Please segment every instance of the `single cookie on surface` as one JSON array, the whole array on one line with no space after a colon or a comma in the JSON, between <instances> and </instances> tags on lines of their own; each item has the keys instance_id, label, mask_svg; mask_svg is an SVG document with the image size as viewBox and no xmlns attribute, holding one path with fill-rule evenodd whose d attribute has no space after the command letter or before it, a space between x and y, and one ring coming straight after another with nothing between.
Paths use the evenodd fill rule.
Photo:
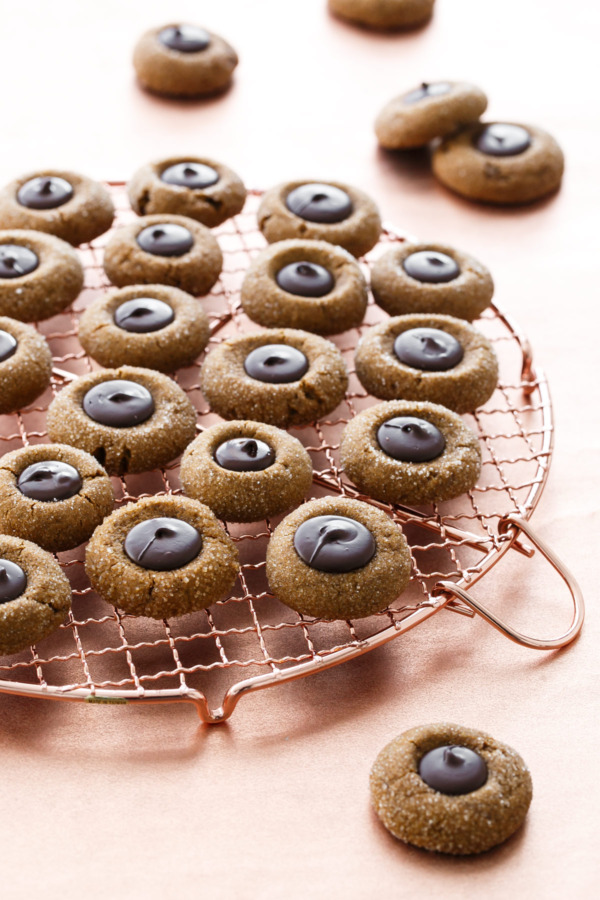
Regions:
<instances>
[{"instance_id":1,"label":"single cookie on surface","mask_svg":"<svg viewBox=\"0 0 600 900\"><path fill-rule=\"evenodd\" d=\"M378 209L373 200L362 191L352 186L336 182L323 183L306 181L294 181L278 185L265 193L261 201L257 215L259 227L269 243L296 238L325 241L341 246L357 257L366 253L377 243L381 230L381 221Z\"/></svg>"},{"instance_id":2,"label":"single cookie on surface","mask_svg":"<svg viewBox=\"0 0 600 900\"><path fill-rule=\"evenodd\" d=\"M56 444L38 444L13 451L0 458L0 531L35 542L45 550L56 552L72 549L87 540L94 530L113 509L114 494L111 482L105 471L91 455L66 445Z\"/></svg>"},{"instance_id":3,"label":"single cookie on surface","mask_svg":"<svg viewBox=\"0 0 600 900\"><path fill-rule=\"evenodd\" d=\"M360 25L375 29L385 30L406 29L415 28L428 22L432 15L435 0L328 0L330 10L339 17Z\"/></svg>"},{"instance_id":4,"label":"single cookie on surface","mask_svg":"<svg viewBox=\"0 0 600 900\"><path fill-rule=\"evenodd\" d=\"M374 264L371 271L371 287L376 303L391 315L403 315L409 313L441 313L469 320L477 318L490 302L494 291L493 279L486 267L473 257L461 251L444 244L406 242L394 247L382 255Z\"/></svg>"},{"instance_id":5,"label":"single cookie on surface","mask_svg":"<svg viewBox=\"0 0 600 900\"><path fill-rule=\"evenodd\" d=\"M356 260L344 249L324 241L288 240L272 244L259 254L248 269L242 285L241 298L245 313L254 321L266 327L298 328L320 334L335 334L357 326L362 322L366 310L368 297L366 281Z\"/></svg>"},{"instance_id":6,"label":"single cookie on surface","mask_svg":"<svg viewBox=\"0 0 600 900\"><path fill-rule=\"evenodd\" d=\"M433 154L432 165L434 174L447 187L468 199L495 204L515 205L532 202L556 191L560 185L564 168L564 155L553 137L542 129L528 125L495 122L473 124L443 141Z\"/></svg>"},{"instance_id":7,"label":"single cookie on surface","mask_svg":"<svg viewBox=\"0 0 600 900\"><path fill-rule=\"evenodd\" d=\"M118 286L137 284L167 284L196 295L205 295L215 283L221 271L223 259L219 245L209 229L192 219L182 216L161 214L141 217L135 222L118 229L108 242L104 256L104 269L111 282Z\"/></svg>"},{"instance_id":8,"label":"single cookie on surface","mask_svg":"<svg viewBox=\"0 0 600 900\"><path fill-rule=\"evenodd\" d=\"M50 383L52 368L52 358L50 350L45 340L33 327L6 317L0 317L0 414L8 414L27 406L45 390Z\"/></svg>"},{"instance_id":9,"label":"single cookie on surface","mask_svg":"<svg viewBox=\"0 0 600 900\"><path fill-rule=\"evenodd\" d=\"M492 394L498 381L498 362L490 342L472 326L463 320L441 315L408 315L393 318L368 330L359 343L355 357L356 373L366 391L376 397L387 400L400 399L429 401L443 405L459 413L471 411L484 404Z\"/></svg>"},{"instance_id":10,"label":"single cookie on surface","mask_svg":"<svg viewBox=\"0 0 600 900\"><path fill-rule=\"evenodd\" d=\"M443 137L453 132L459 127L478 120L487 107L487 96L472 83L442 81L425 83L389 101L380 112L375 121L375 131L379 142L384 148L397 150L421 147L438 137Z\"/></svg>"},{"instance_id":11,"label":"single cookie on surface","mask_svg":"<svg viewBox=\"0 0 600 900\"><path fill-rule=\"evenodd\" d=\"M456 855L465 855L483 852L503 842L517 830L524 820L532 799L532 784L529 770L520 755L512 748L479 730L444 722L410 729L392 740L378 755L370 774L370 788L373 808L385 827L396 837L405 842L427 850Z\"/></svg>"},{"instance_id":12,"label":"single cookie on surface","mask_svg":"<svg viewBox=\"0 0 600 900\"><path fill-rule=\"evenodd\" d=\"M312 485L312 464L307 452L298 440L280 429L258 422L236 420L211 426L196 438L188 447L182 459L180 474L182 486L187 494L209 506L219 518L233 522L250 522L273 516L299 504Z\"/></svg>"},{"instance_id":13,"label":"single cookie on surface","mask_svg":"<svg viewBox=\"0 0 600 900\"><path fill-rule=\"evenodd\" d=\"M175 382L163 374L144 368L124 366L117 369L104 370L80 377L62 389L50 405L47 415L47 430L51 441L65 443L88 452L111 474L118 474L142 472L165 465L179 455L195 436L196 412L186 395Z\"/></svg>"},{"instance_id":14,"label":"single cookie on surface","mask_svg":"<svg viewBox=\"0 0 600 900\"><path fill-rule=\"evenodd\" d=\"M410 579L411 561L407 542L399 527L383 512L363 502L337 497L327 497L305 503L284 519L274 532L267 547L266 570L270 589L281 602L304 615L328 619L351 619L369 616L389 606L406 588Z\"/></svg>"},{"instance_id":15,"label":"single cookie on surface","mask_svg":"<svg viewBox=\"0 0 600 900\"><path fill-rule=\"evenodd\" d=\"M344 397L348 382L347 372L340 352L332 343L323 338L303 331L290 329L272 329L225 340L208 354L200 372L201 389L213 410L225 419L250 419L268 423L283 428L315 421L335 409Z\"/></svg>"},{"instance_id":16,"label":"single cookie on surface","mask_svg":"<svg viewBox=\"0 0 600 900\"><path fill-rule=\"evenodd\" d=\"M192 499L171 496L163 497L156 496L143 499L112 513L94 533L87 547L85 562L86 572L95 590L110 603L127 613L160 619L178 616L208 607L231 589L238 573L238 554L234 544L208 507Z\"/></svg>"},{"instance_id":17,"label":"single cookie on surface","mask_svg":"<svg viewBox=\"0 0 600 900\"><path fill-rule=\"evenodd\" d=\"M110 368L126 365L141 366L169 372L192 363L205 348L210 335L209 321L198 300L177 288L161 285L132 286L110 291L93 302L85 311L79 321L79 341L89 355L103 366Z\"/></svg>"},{"instance_id":18,"label":"single cookie on surface","mask_svg":"<svg viewBox=\"0 0 600 900\"><path fill-rule=\"evenodd\" d=\"M84 280L83 269L76 252L70 245L56 237L36 231L15 229L0 232L0 315L8 315L21 321L37 321L51 317L70 305L82 289Z\"/></svg>"},{"instance_id":19,"label":"single cookie on surface","mask_svg":"<svg viewBox=\"0 0 600 900\"><path fill-rule=\"evenodd\" d=\"M16 537L0 535L0 655L10 655L19 652L36 643L56 630L66 617L71 604L71 588L59 565L51 555L33 543Z\"/></svg>"},{"instance_id":20,"label":"single cookie on surface","mask_svg":"<svg viewBox=\"0 0 600 900\"><path fill-rule=\"evenodd\" d=\"M235 51L223 38L200 27L191 24L175 23L147 30L139 40L134 49L133 62L137 77L141 85L151 92L172 97L190 98L206 96L222 91L230 84L233 72L239 61Z\"/></svg>"},{"instance_id":21,"label":"single cookie on surface","mask_svg":"<svg viewBox=\"0 0 600 900\"><path fill-rule=\"evenodd\" d=\"M340 449L341 464L348 477L359 489L373 498L384 502L421 504L451 499L471 489L479 477L481 466L481 452L477 436L467 427L459 416L442 406L426 402L396 400L375 405L358 414L344 429Z\"/></svg>"},{"instance_id":22,"label":"single cookie on surface","mask_svg":"<svg viewBox=\"0 0 600 900\"><path fill-rule=\"evenodd\" d=\"M187 216L211 228L240 213L244 206L247 192L243 182L235 172L223 164L204 157L177 156L144 165L134 174L128 185L128 195L133 209L140 215L169 213Z\"/></svg>"},{"instance_id":23,"label":"single cookie on surface","mask_svg":"<svg viewBox=\"0 0 600 900\"><path fill-rule=\"evenodd\" d=\"M27 174L15 180L0 190L0 218L3 228L31 229L52 234L74 245L89 242L109 229L114 217L114 207L107 189L100 183L71 171L48 170Z\"/></svg>"}]
</instances>

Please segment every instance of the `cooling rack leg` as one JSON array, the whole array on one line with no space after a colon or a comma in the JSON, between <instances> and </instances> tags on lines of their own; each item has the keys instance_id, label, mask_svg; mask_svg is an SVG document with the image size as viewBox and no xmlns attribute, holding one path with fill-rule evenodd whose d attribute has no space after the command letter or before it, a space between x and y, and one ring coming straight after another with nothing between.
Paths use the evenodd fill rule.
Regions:
<instances>
[{"instance_id":1,"label":"cooling rack leg","mask_svg":"<svg viewBox=\"0 0 600 900\"><path fill-rule=\"evenodd\" d=\"M576 638L580 631L584 620L584 602L581 590L575 578L547 544L538 537L526 521L512 515L506 517L501 521L499 529L501 534L513 533L513 542L522 531L559 574L569 589L573 604L573 618L570 626L564 634L554 639L544 640L528 637L515 630L493 613L461 587L450 581L442 581L437 584L434 593L441 594L449 594L461 600L508 638L520 645L535 649L546 650L558 649L568 644Z\"/></svg>"}]
</instances>

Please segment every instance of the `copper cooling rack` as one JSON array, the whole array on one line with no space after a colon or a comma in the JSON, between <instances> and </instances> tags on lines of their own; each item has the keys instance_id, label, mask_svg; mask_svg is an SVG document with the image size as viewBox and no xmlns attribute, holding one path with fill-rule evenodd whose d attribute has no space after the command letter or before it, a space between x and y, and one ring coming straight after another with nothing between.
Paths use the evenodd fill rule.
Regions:
<instances>
[{"instance_id":1,"label":"copper cooling rack","mask_svg":"<svg viewBox=\"0 0 600 900\"><path fill-rule=\"evenodd\" d=\"M553 448L552 410L546 378L534 364L528 343L508 317L492 305L475 325L492 341L500 362L500 382L488 404L464 419L479 435L483 458L482 475L474 489L453 501L413 509L377 503L403 528L411 546L413 568L410 588L387 610L364 620L331 622L303 617L288 609L269 593L265 577L265 551L270 535L282 517L248 525L225 525L240 551L241 568L233 594L204 611L164 622L122 614L93 593L83 569L85 546L57 556L73 585L73 606L69 618L57 632L26 652L0 660L0 691L30 696L107 703L188 701L194 703L202 720L214 723L228 718L243 694L322 670L357 656L400 635L442 609L471 617L476 611L513 640L530 647L552 649L568 643L580 631L584 607L576 582L554 554L535 537L528 522L543 492ZM556 640L540 641L520 634L498 619L468 592L510 549L532 557L535 545L565 579L575 610L570 628ZM79 249L86 271L86 287L71 309L38 325L53 350L54 372L51 388L32 406L12 416L0 416L0 454L19 447L47 441L44 416L51 399L69 379L98 368L77 342L77 321L84 307L110 286L102 270L102 253L109 234ZM325 420L291 431L311 453L314 471L313 496L341 494L375 503L354 489L339 468L338 451L341 429L356 413L377 401L365 394L354 373L353 356L360 334L387 316L371 300L363 325L334 338L351 372L349 390L343 403ZM265 244L254 219L260 195L250 194L244 213L215 230L225 256L224 269L218 283L202 302L211 320L210 348L230 336L258 329L242 312L238 292L248 263ZM113 479L118 507L150 494L180 493L178 462L160 470ZM199 370L204 356L174 376L198 411L199 432L216 421L199 390ZM122 183L110 186L117 209L116 226L134 219ZM365 258L365 267L391 244L405 239L392 228L385 228L378 246Z\"/></svg>"}]
</instances>

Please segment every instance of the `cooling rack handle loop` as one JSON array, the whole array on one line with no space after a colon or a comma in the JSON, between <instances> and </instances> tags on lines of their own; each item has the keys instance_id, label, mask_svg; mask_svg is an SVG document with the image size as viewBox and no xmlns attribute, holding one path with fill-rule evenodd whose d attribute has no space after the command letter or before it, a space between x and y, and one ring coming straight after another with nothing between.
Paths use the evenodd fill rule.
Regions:
<instances>
[{"instance_id":1,"label":"cooling rack handle loop","mask_svg":"<svg viewBox=\"0 0 600 900\"><path fill-rule=\"evenodd\" d=\"M544 640L528 637L522 634L503 621L461 587L450 581L443 581L438 583L434 592L448 594L461 600L512 641L526 647L542 650L558 649L568 644L578 636L584 620L584 602L581 590L575 578L547 544L539 538L528 523L516 516L508 515L500 521L499 531L502 535L512 533L514 542L520 532L525 533L531 542L559 574L569 589L573 604L573 618L570 626L564 634L554 639Z\"/></svg>"}]
</instances>

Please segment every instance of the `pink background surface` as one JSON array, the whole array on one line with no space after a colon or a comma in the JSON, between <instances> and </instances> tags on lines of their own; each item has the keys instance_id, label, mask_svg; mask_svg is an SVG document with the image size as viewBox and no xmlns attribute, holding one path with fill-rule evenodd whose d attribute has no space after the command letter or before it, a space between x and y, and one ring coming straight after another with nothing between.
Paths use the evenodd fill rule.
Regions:
<instances>
[{"instance_id":1,"label":"pink background surface","mask_svg":"<svg viewBox=\"0 0 600 900\"><path fill-rule=\"evenodd\" d=\"M600 13L593 4L565 5L507 0L498 8L472 0L440 0L432 25L413 35L388 37L360 31L328 17L324 0L199 3L22 1L18 4L1 2L0 67L3 86L1 181L42 166L72 168L102 179L125 179L147 159L187 151L224 160L254 188L297 177L347 180L371 192L389 221L422 238L448 242L471 252L491 268L499 300L532 340L535 361L548 373L555 406L556 447L550 481L532 523L578 576L589 604L587 622L580 640L560 653L539 653L512 645L484 623L443 613L380 650L324 674L245 698L227 726L199 727L192 707L93 707L0 696L2 893L12 898L69 896L258 898L391 897L593 897L600 888L596 832L598 817L598 620L592 588L596 567L600 449L597 346L597 255L593 251L599 209L597 94L592 87ZM378 750L400 730L442 718L486 730L520 750L532 770L535 797L525 827L504 846L479 858L449 859L408 848L388 836L369 809L368 772ZM421 154L401 160L377 150L371 122L386 99L422 80L466 78L480 84L490 96L489 117L540 124L555 135L566 151L567 171L561 194L546 203L520 210L485 210L454 197L434 181ZM202 23L227 37L242 56L233 89L219 100L185 105L147 97L136 87L129 59L139 32L172 18ZM474 592L522 628L541 636L555 635L568 623L567 592L541 559L503 561Z\"/></svg>"}]
</instances>

